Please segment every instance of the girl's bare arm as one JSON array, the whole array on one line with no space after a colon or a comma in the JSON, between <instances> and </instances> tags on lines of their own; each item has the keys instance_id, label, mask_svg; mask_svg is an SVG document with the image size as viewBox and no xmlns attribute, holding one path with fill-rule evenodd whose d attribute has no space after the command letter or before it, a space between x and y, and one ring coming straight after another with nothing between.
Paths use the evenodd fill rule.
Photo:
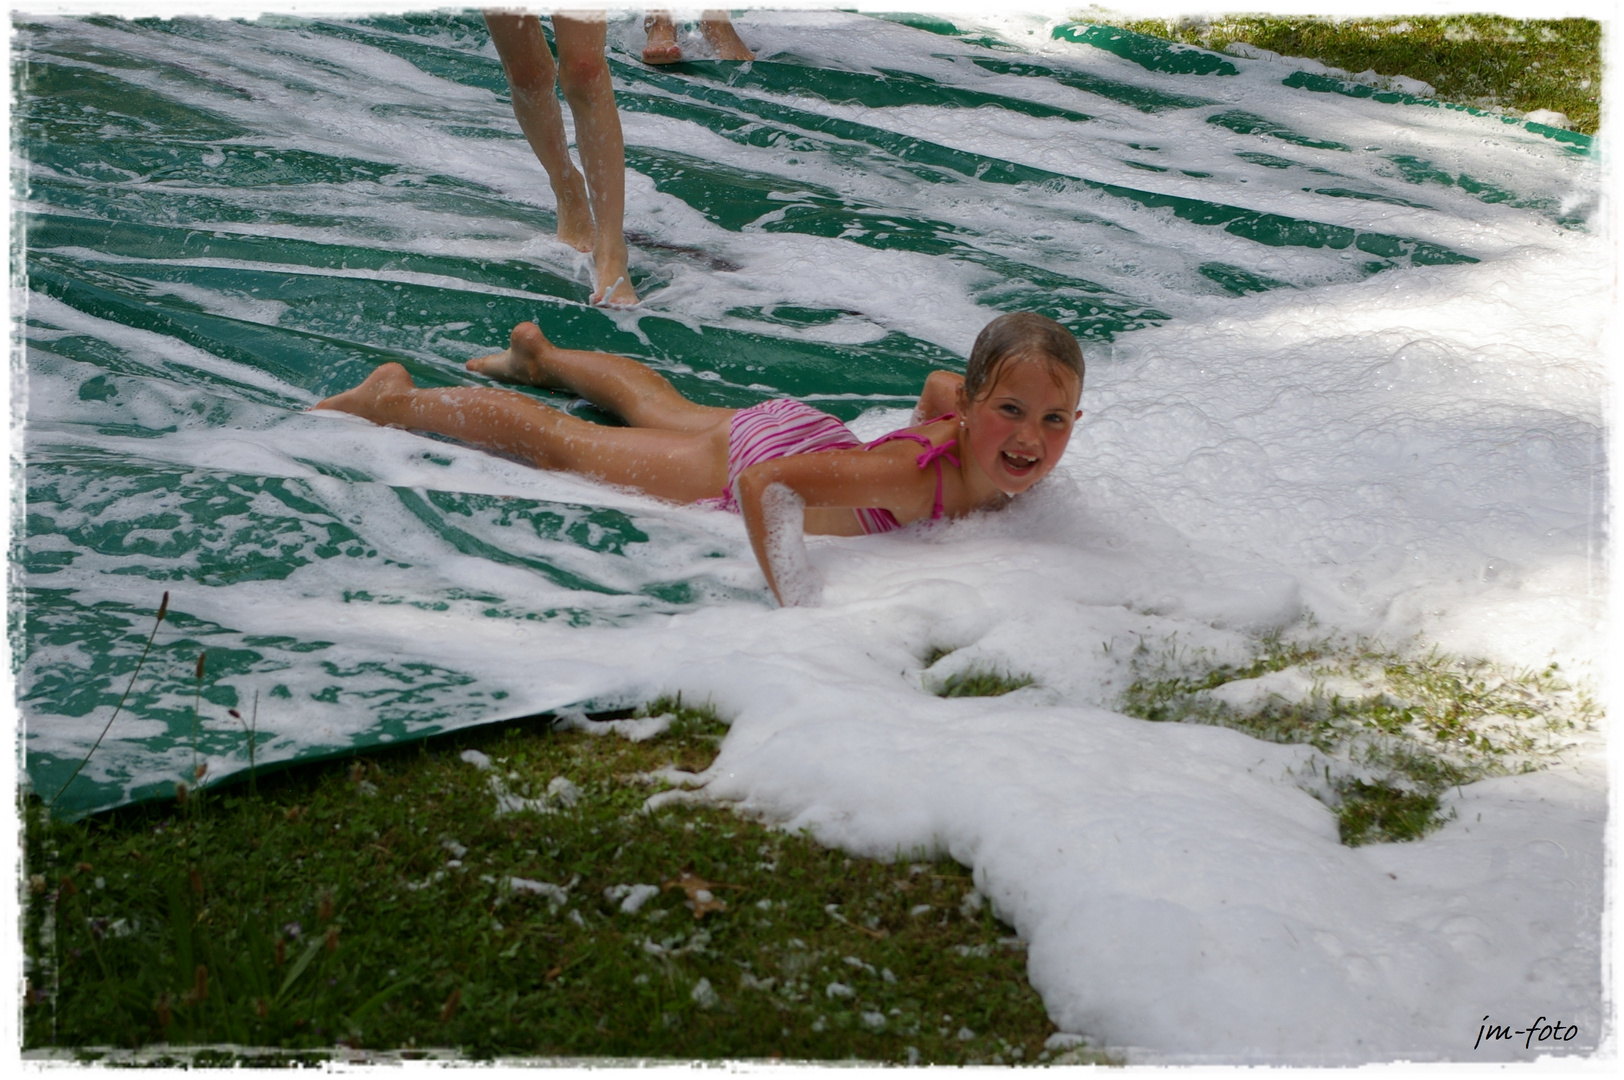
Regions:
<instances>
[{"instance_id":1,"label":"girl's bare arm","mask_svg":"<svg viewBox=\"0 0 1624 1080\"><path fill-rule=\"evenodd\" d=\"M905 521L929 514L935 494L935 471L917 469L911 455L856 451L826 451L765 461L742 471L734 487L755 556L781 605L805 598L799 589L786 590L779 571L804 566L802 523L806 508L886 508Z\"/></svg>"}]
</instances>

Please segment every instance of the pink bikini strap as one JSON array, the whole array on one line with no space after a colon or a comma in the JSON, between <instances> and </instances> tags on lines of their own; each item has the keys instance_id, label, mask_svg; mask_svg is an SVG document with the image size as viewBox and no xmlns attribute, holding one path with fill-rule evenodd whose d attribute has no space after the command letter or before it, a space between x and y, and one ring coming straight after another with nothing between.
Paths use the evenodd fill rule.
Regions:
<instances>
[{"instance_id":1,"label":"pink bikini strap","mask_svg":"<svg viewBox=\"0 0 1624 1080\"><path fill-rule=\"evenodd\" d=\"M934 463L936 470L936 487L931 520L940 520L944 509L943 492L942 458L946 458L953 466L960 467L960 459L953 453L957 445L957 439L951 439L939 445L932 444L927 437L910 431L896 431L867 444L866 449L871 449L889 441L902 440L914 441L927 449L916 458L916 466L922 470ZM925 422L932 423L941 420L954 418L955 414L949 413Z\"/></svg>"},{"instance_id":2,"label":"pink bikini strap","mask_svg":"<svg viewBox=\"0 0 1624 1080\"><path fill-rule=\"evenodd\" d=\"M944 457L955 467L960 467L960 460L953 452L956 448L956 439L931 447L915 459L919 468L924 469L927 465L934 464L936 468L936 487L931 520L940 520L944 509L942 463Z\"/></svg>"}]
</instances>

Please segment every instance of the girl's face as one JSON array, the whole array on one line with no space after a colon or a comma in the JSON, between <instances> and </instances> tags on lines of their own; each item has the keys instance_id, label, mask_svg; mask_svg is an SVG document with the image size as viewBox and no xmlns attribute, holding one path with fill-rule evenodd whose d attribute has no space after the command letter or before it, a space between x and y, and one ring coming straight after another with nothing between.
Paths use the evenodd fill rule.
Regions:
<instances>
[{"instance_id":1,"label":"girl's face","mask_svg":"<svg viewBox=\"0 0 1624 1080\"><path fill-rule=\"evenodd\" d=\"M1062 456L1075 423L1082 413L1077 409L1081 387L1073 371L1046 360L1013 359L1002 364L995 382L977 399L969 402L960 390L960 415L964 417L969 455L977 467L1007 496L1026 491L1051 471Z\"/></svg>"}]
</instances>

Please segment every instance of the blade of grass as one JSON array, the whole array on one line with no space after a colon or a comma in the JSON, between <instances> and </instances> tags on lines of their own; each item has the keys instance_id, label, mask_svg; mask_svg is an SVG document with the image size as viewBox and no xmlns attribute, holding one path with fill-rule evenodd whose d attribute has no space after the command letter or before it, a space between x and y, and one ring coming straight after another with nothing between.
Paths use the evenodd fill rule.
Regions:
<instances>
[{"instance_id":1,"label":"blade of grass","mask_svg":"<svg viewBox=\"0 0 1624 1080\"><path fill-rule=\"evenodd\" d=\"M405 979L383 989L364 1002L345 1018L352 1027L359 1027L371 1012L388 1001L392 997L415 981L411 979Z\"/></svg>"},{"instance_id":2,"label":"blade of grass","mask_svg":"<svg viewBox=\"0 0 1624 1080\"><path fill-rule=\"evenodd\" d=\"M289 971L273 1000L273 1005L279 1006L283 1001L288 991L292 985L305 970L322 948L323 940L317 936L306 948L304 952Z\"/></svg>"}]
</instances>

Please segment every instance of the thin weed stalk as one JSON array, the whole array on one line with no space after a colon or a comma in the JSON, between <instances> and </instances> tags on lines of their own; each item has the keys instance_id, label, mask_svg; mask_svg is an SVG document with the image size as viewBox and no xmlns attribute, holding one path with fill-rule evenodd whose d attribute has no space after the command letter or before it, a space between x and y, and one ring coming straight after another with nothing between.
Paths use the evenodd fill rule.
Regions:
<instances>
[{"instance_id":1,"label":"thin weed stalk","mask_svg":"<svg viewBox=\"0 0 1624 1080\"><path fill-rule=\"evenodd\" d=\"M255 745L257 730L257 710L260 693L256 690L249 720L244 725L247 742L250 793L257 796ZM229 714L243 723L241 715L236 709L229 709Z\"/></svg>"},{"instance_id":2,"label":"thin weed stalk","mask_svg":"<svg viewBox=\"0 0 1624 1080\"><path fill-rule=\"evenodd\" d=\"M193 759L192 778L194 785L201 789L201 782L207 767L205 763L200 763L199 753L200 725L200 704L201 690L205 673L205 663L206 653L200 652L196 664L196 684L194 698L192 741Z\"/></svg>"},{"instance_id":3,"label":"thin weed stalk","mask_svg":"<svg viewBox=\"0 0 1624 1080\"><path fill-rule=\"evenodd\" d=\"M155 622L124 692L115 708L114 712L93 745L50 801L49 806L53 807L70 785L77 777L101 744L123 707L144 664L158 629L166 615L169 599L169 592L165 591L155 618Z\"/></svg>"},{"instance_id":4,"label":"thin weed stalk","mask_svg":"<svg viewBox=\"0 0 1624 1080\"><path fill-rule=\"evenodd\" d=\"M235 707L227 710L228 715L242 727L246 741L249 767L248 771L250 794L257 796L256 761L257 713L259 693L256 690L250 716L247 720Z\"/></svg>"}]
</instances>

